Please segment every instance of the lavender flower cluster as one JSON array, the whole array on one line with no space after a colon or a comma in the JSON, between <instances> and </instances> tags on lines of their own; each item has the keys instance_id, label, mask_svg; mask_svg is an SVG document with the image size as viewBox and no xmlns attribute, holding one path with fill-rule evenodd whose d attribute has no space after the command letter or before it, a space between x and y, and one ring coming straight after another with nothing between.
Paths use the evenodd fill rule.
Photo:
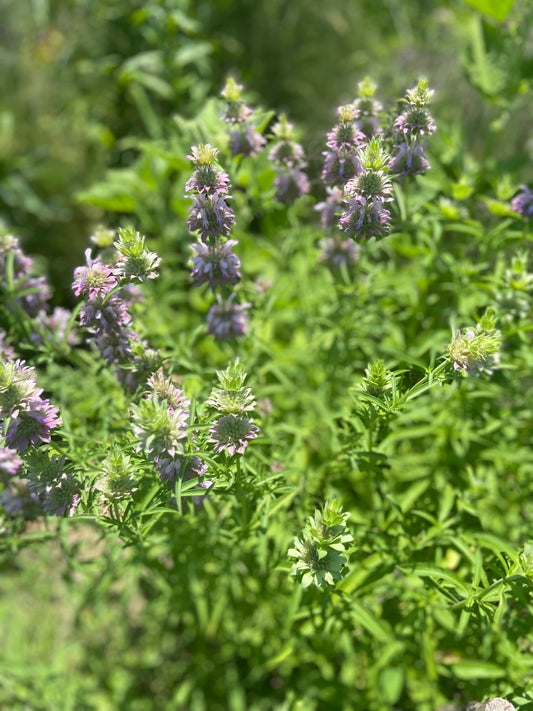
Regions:
<instances>
[{"instance_id":1,"label":"lavender flower cluster","mask_svg":"<svg viewBox=\"0 0 533 711\"><path fill-rule=\"evenodd\" d=\"M118 237L114 243L114 263L109 267L98 258L92 259L90 248L86 250L86 265L75 269L72 287L76 296L82 297L86 300L79 313L80 323L85 326L102 357L109 365L114 367L119 379L125 386L135 390L145 378L159 366L158 354L146 347L132 328L132 320L128 305L139 298L137 283L156 278L160 257L145 248L144 238L132 228L118 229Z\"/></svg>"},{"instance_id":2,"label":"lavender flower cluster","mask_svg":"<svg viewBox=\"0 0 533 711\"><path fill-rule=\"evenodd\" d=\"M217 293L216 300L209 310L207 318L207 332L220 340L233 339L246 333L248 329L248 317L247 310L252 304L239 304L234 301L235 294L229 295L232 287L240 281L240 261L231 249L239 244L237 240L228 239L235 220L234 212L227 204L230 183L228 175L216 166L217 149L206 143L192 147L192 155L188 156L195 166L193 174L186 184L186 190L194 200L189 212L188 225L190 231L199 233L200 241L190 245L195 253L192 259L193 267L191 275L197 287L207 283L214 293L219 288L223 294Z\"/></svg>"},{"instance_id":3,"label":"lavender flower cluster","mask_svg":"<svg viewBox=\"0 0 533 711\"><path fill-rule=\"evenodd\" d=\"M430 166L424 154L422 140L436 129L427 106L433 92L428 90L426 81L421 80L415 88L407 92L404 111L395 119L392 129L384 131L379 122L382 106L374 97L376 87L368 78L359 85L359 97L352 103L338 108L338 122L328 134L322 178L326 188L327 198L316 206L326 235L320 244L322 251L321 259L333 269L338 269L342 266L353 267L359 258L359 250L350 244L353 239L381 237L390 232L391 213L386 205L393 201L391 175L400 178L425 172ZM392 155L388 151L386 135L392 135ZM335 231L338 226L350 239L343 238Z\"/></svg>"},{"instance_id":4,"label":"lavender flower cluster","mask_svg":"<svg viewBox=\"0 0 533 711\"><path fill-rule=\"evenodd\" d=\"M51 442L52 430L61 424L58 409L51 404L50 400L41 398L43 390L36 385L35 370L20 360L14 360L11 351L4 349L0 359L0 478L5 488L0 495L0 504L10 516L22 514L28 517L40 511L59 516L65 514L72 515L81 498L77 479L64 471L65 458L36 449L42 444Z\"/></svg>"}]
</instances>

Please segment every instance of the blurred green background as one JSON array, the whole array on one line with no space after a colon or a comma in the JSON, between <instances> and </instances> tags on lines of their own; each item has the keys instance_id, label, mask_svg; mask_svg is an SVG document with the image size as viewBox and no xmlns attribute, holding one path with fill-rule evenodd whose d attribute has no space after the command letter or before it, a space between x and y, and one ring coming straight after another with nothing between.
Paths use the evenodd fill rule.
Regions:
<instances>
[{"instance_id":1,"label":"blurred green background","mask_svg":"<svg viewBox=\"0 0 533 711\"><path fill-rule=\"evenodd\" d=\"M483 15L461 0L412 0L400 3L395 0L268 0L147 0L3 0L0 33L0 71L4 84L0 99L0 216L22 239L26 250L46 256L53 283L63 291L56 299L68 298L68 282L94 224L107 218L102 210L79 202L76 195L100 179L106 168L129 166L137 156L142 138L164 138L172 114L193 118L209 95L217 95L230 72L248 87L247 97L260 107L286 112L299 125L312 168L319 166L325 133L335 121L335 106L353 100L358 83L368 74L379 84L379 97L387 107L423 74L435 89L434 112L439 122L442 150L456 153L460 164L467 152L487 168L487 180L503 170L497 162L502 156L523 181L531 177L528 103L533 61L530 3L517 1L505 24Z\"/></svg>"}]
</instances>

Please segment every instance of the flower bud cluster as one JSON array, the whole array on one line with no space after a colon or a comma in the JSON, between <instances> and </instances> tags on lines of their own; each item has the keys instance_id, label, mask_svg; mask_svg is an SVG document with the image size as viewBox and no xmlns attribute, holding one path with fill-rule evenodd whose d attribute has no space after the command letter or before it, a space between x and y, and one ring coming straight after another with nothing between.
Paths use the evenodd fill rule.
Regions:
<instances>
[{"instance_id":1,"label":"flower bud cluster","mask_svg":"<svg viewBox=\"0 0 533 711\"><path fill-rule=\"evenodd\" d=\"M81 324L86 327L102 357L109 365L114 367L120 381L128 388L135 389L159 363L158 354L146 348L132 328L132 318L129 311L129 304L140 298L136 283L155 278L160 259L156 254L147 250L144 245L144 238L131 227L118 230L118 237L114 243L114 263L108 266L98 258L92 259L90 248L85 251L86 265L75 269L72 287L76 296L86 299L79 316Z\"/></svg>"},{"instance_id":2,"label":"flower bud cluster","mask_svg":"<svg viewBox=\"0 0 533 711\"><path fill-rule=\"evenodd\" d=\"M245 414L255 409L255 399L250 390L243 385L247 375L238 361L225 370L216 373L221 387L214 389L206 403L223 415L214 421L209 431L211 436L208 441L214 443L214 452L220 452L224 450L229 454L244 454L249 441L257 437L259 431L253 420Z\"/></svg>"},{"instance_id":3,"label":"flower bud cluster","mask_svg":"<svg viewBox=\"0 0 533 711\"><path fill-rule=\"evenodd\" d=\"M434 92L428 89L428 83L424 80L420 80L415 88L407 92L406 97L402 101L404 109L394 121L395 136L394 141L394 155L390 165L391 170L395 175L404 176L422 174L429 169L430 165L424 153L423 144L424 137L431 135L436 129L433 119L427 107Z\"/></svg>"},{"instance_id":4,"label":"flower bud cluster","mask_svg":"<svg viewBox=\"0 0 533 711\"><path fill-rule=\"evenodd\" d=\"M287 121L286 116L282 115L279 121L273 126L272 131L274 138L274 144L269 153L269 158L276 168L277 175L274 182L276 189L275 199L286 204L291 204L298 198L310 191L310 183L303 169L307 166L304 151L300 143L294 141L294 126Z\"/></svg>"},{"instance_id":5,"label":"flower bud cluster","mask_svg":"<svg viewBox=\"0 0 533 711\"><path fill-rule=\"evenodd\" d=\"M220 117L228 124L229 149L232 157L240 155L248 157L262 150L266 143L263 137L249 121L253 113L251 109L240 99L243 87L237 83L230 77L220 95L226 100L226 106Z\"/></svg>"},{"instance_id":6,"label":"flower bud cluster","mask_svg":"<svg viewBox=\"0 0 533 711\"><path fill-rule=\"evenodd\" d=\"M353 538L347 527L347 520L350 514L343 512L340 502L336 500L324 504L323 511L315 510L314 515L310 517L301 535L294 539L293 548L289 549L288 555L296 560L291 570L291 575L301 576L301 584L303 588L307 588L313 583L318 587L333 585L342 578L344 565L347 561L347 553Z\"/></svg>"},{"instance_id":7,"label":"flower bud cluster","mask_svg":"<svg viewBox=\"0 0 533 711\"><path fill-rule=\"evenodd\" d=\"M490 309L475 327L466 329L464 333L459 329L452 343L447 346L445 356L453 365L454 370L463 371L470 375L476 375L482 372L491 374L500 361L501 333L495 327L494 313Z\"/></svg>"},{"instance_id":8,"label":"flower bud cluster","mask_svg":"<svg viewBox=\"0 0 533 711\"><path fill-rule=\"evenodd\" d=\"M238 244L237 240L228 239L235 220L233 212L225 201L230 197L227 193L230 183L228 175L216 166L217 149L207 144L201 144L192 148L192 155L188 156L195 166L193 174L186 184L186 188L193 198L193 204L190 209L188 224L189 230L200 232L200 242L190 245L195 253L192 259L193 268L191 275L197 287L207 283L214 293L218 288L222 291L224 298L217 294L217 299L208 312L207 321L207 332L219 339L235 338L246 333L248 326L248 318L246 310L251 304L241 305L234 303L235 294L228 297L230 291L240 280L240 261L232 250Z\"/></svg>"}]
</instances>

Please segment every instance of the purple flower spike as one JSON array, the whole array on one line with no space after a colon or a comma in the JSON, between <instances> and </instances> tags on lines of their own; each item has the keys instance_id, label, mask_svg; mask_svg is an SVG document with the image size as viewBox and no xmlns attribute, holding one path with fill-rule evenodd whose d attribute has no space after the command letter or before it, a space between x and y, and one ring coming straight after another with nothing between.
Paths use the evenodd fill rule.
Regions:
<instances>
[{"instance_id":1,"label":"purple flower spike","mask_svg":"<svg viewBox=\"0 0 533 711\"><path fill-rule=\"evenodd\" d=\"M197 286L208 282L213 292L220 286L233 286L239 282L241 277L239 270L241 265L237 256L232 252L232 248L239 243L235 240L229 240L223 244L219 243L212 246L201 243L190 245L197 253L192 259L193 267L191 275Z\"/></svg>"},{"instance_id":2,"label":"purple flower spike","mask_svg":"<svg viewBox=\"0 0 533 711\"><path fill-rule=\"evenodd\" d=\"M239 304L235 304L233 301L235 294L233 294L224 302L217 293L217 301L211 306L207 315L207 333L213 335L219 340L234 339L247 333L248 327L249 316L246 310L251 307L251 303Z\"/></svg>"},{"instance_id":3,"label":"purple flower spike","mask_svg":"<svg viewBox=\"0 0 533 711\"><path fill-rule=\"evenodd\" d=\"M253 423L253 419L241 416L230 415L226 415L215 421L210 429L211 436L209 441L214 443L214 448L215 452L219 452L225 449L229 454L244 454L249 440L256 438L259 430Z\"/></svg>"}]
</instances>

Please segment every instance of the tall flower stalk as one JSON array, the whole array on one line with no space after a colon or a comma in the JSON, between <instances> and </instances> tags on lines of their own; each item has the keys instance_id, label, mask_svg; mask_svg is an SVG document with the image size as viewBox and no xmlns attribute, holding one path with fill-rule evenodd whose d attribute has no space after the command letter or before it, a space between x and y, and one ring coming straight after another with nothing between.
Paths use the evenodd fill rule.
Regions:
<instances>
[{"instance_id":1,"label":"tall flower stalk","mask_svg":"<svg viewBox=\"0 0 533 711\"><path fill-rule=\"evenodd\" d=\"M229 238L235 221L233 210L228 205L230 182L228 175L218 167L216 161L219 150L208 144L201 144L192 147L190 158L195 167L192 175L186 184L186 190L193 201L187 222L190 232L198 232L199 242L189 245L193 251L191 276L197 286L208 284L213 293L217 292L216 298L207 315L207 332L220 340L233 339L247 332L249 304L240 305L234 301L236 295L230 291L241 280L240 261L232 249L238 245L238 241Z\"/></svg>"}]
</instances>

